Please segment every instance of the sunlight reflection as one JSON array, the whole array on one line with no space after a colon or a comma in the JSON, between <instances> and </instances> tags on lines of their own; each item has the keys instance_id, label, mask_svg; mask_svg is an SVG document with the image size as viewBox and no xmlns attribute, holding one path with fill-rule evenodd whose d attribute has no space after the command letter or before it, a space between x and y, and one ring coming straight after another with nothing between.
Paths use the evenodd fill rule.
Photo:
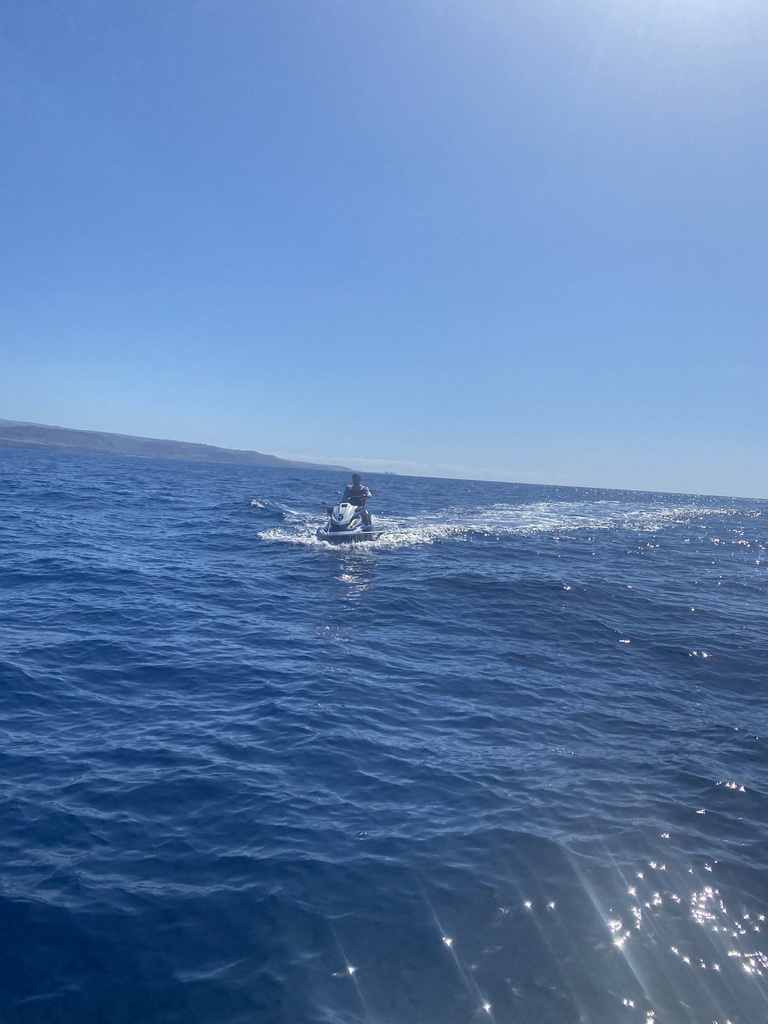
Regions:
<instances>
[{"instance_id":1,"label":"sunlight reflection","mask_svg":"<svg viewBox=\"0 0 768 1024\"><path fill-rule=\"evenodd\" d=\"M365 997L358 976L358 968L350 962L342 945L337 936L335 936L341 955L345 965L343 969L333 974L333 977L338 979L345 978L351 978L355 987L359 999L367 1019L371 1019L371 1012Z\"/></svg>"},{"instance_id":2,"label":"sunlight reflection","mask_svg":"<svg viewBox=\"0 0 768 1024\"><path fill-rule=\"evenodd\" d=\"M373 579L367 564L349 558L341 561L339 567L339 574L334 578L340 583L345 585L346 591L342 596L342 600L352 602L360 600L368 589L372 586Z\"/></svg>"},{"instance_id":3,"label":"sunlight reflection","mask_svg":"<svg viewBox=\"0 0 768 1024\"><path fill-rule=\"evenodd\" d=\"M670 969L672 962L685 971L695 970L700 980L694 981L693 975L683 983L690 997L691 985L696 986L697 1003L706 1007L713 1024L725 1024L735 1013L732 1005L730 1018L724 1005L735 998L759 1009L752 1019L768 1019L768 992L760 979L768 975L768 954L754 945L766 915L743 906L730 910L716 882L702 879L699 873L716 874L717 862L694 867L677 867L653 860L632 874L641 882L622 886L628 903L602 898L590 881L582 875L584 887L604 920L613 948L625 959L652 1007L664 991L681 991L682 979ZM705 978L723 978L722 982L712 985ZM629 996L624 999L624 1006L633 1007L634 1003ZM624 882L623 869L616 863L616 871ZM752 983L760 986L746 990L743 985ZM739 791L741 786L721 783Z\"/></svg>"},{"instance_id":4,"label":"sunlight reflection","mask_svg":"<svg viewBox=\"0 0 768 1024\"><path fill-rule=\"evenodd\" d=\"M435 925L441 941L449 951L453 962L461 980L472 1000L493 1022L492 1004L478 986L471 972L476 965L463 965L454 948L454 939L446 934L445 930L442 926L437 914L428 897L424 895L425 901Z\"/></svg>"}]
</instances>

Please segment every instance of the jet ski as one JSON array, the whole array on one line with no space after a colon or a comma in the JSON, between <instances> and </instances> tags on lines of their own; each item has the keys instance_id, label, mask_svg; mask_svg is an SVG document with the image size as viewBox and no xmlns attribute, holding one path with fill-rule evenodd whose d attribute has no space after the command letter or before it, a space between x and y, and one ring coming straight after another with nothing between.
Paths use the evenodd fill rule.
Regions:
<instances>
[{"instance_id":1,"label":"jet ski","mask_svg":"<svg viewBox=\"0 0 768 1024\"><path fill-rule=\"evenodd\" d=\"M320 539L332 543L358 542L374 540L381 536L384 531L372 524L368 526L363 520L361 507L348 502L342 502L329 509L329 518L325 528L318 528L316 536Z\"/></svg>"}]
</instances>

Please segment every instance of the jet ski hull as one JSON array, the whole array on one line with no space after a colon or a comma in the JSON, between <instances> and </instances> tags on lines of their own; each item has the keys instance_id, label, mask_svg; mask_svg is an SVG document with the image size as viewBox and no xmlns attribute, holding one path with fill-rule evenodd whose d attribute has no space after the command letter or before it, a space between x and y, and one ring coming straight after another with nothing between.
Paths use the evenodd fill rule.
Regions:
<instances>
[{"instance_id":1,"label":"jet ski hull","mask_svg":"<svg viewBox=\"0 0 768 1024\"><path fill-rule=\"evenodd\" d=\"M333 531L318 529L316 535L318 539L334 544L344 544L366 542L377 540L381 536L384 531L375 529L358 531Z\"/></svg>"},{"instance_id":2,"label":"jet ski hull","mask_svg":"<svg viewBox=\"0 0 768 1024\"><path fill-rule=\"evenodd\" d=\"M377 539L383 531L377 528L372 521L366 522L366 516L359 506L346 502L342 502L328 510L329 518L325 526L318 529L316 534L317 538L330 543L343 543L372 541Z\"/></svg>"}]
</instances>

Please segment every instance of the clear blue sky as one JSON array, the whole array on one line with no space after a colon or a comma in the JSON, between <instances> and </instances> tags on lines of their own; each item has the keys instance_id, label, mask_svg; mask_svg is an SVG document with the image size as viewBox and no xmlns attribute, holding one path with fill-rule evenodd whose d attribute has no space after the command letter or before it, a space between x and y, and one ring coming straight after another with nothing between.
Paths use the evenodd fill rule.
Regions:
<instances>
[{"instance_id":1,"label":"clear blue sky","mask_svg":"<svg viewBox=\"0 0 768 1024\"><path fill-rule=\"evenodd\" d=\"M7 0L0 23L0 258L0 417L193 441L402 472L768 497L766 422L768 402L768 2L762 0L81 0Z\"/></svg>"}]
</instances>

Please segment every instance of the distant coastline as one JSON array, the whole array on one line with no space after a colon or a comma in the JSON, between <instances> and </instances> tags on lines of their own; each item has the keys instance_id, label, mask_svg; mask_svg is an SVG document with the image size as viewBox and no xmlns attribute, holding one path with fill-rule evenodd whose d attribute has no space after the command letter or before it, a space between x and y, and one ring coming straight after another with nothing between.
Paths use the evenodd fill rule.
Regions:
<instances>
[{"instance_id":1,"label":"distant coastline","mask_svg":"<svg viewBox=\"0 0 768 1024\"><path fill-rule=\"evenodd\" d=\"M287 460L255 451L230 449L204 444L61 427L12 420L0 419L0 447L24 448L63 452L107 454L126 457L167 459L181 461L208 462L301 469L329 470L349 472L348 467Z\"/></svg>"}]
</instances>

